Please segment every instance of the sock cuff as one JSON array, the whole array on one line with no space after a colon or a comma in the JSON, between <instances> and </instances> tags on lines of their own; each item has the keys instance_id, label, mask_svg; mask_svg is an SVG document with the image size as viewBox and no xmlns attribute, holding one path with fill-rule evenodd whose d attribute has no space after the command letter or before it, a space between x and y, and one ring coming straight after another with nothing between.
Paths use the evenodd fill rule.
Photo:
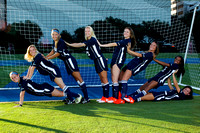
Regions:
<instances>
[{"instance_id":1,"label":"sock cuff","mask_svg":"<svg viewBox=\"0 0 200 133\"><path fill-rule=\"evenodd\" d=\"M78 86L81 86L86 83L83 81L81 84L80 81L78 81L76 82L80 85Z\"/></svg>"},{"instance_id":2,"label":"sock cuff","mask_svg":"<svg viewBox=\"0 0 200 133\"><path fill-rule=\"evenodd\" d=\"M122 83L122 81L118 81L118 83Z\"/></svg>"},{"instance_id":3,"label":"sock cuff","mask_svg":"<svg viewBox=\"0 0 200 133\"><path fill-rule=\"evenodd\" d=\"M137 98L137 102L140 102L141 100L141 98Z\"/></svg>"},{"instance_id":4,"label":"sock cuff","mask_svg":"<svg viewBox=\"0 0 200 133\"><path fill-rule=\"evenodd\" d=\"M140 89L139 89L137 90L136 90L138 94L141 93Z\"/></svg>"},{"instance_id":5,"label":"sock cuff","mask_svg":"<svg viewBox=\"0 0 200 133\"><path fill-rule=\"evenodd\" d=\"M64 92L69 88L67 86L64 86L63 90Z\"/></svg>"},{"instance_id":6,"label":"sock cuff","mask_svg":"<svg viewBox=\"0 0 200 133\"><path fill-rule=\"evenodd\" d=\"M109 85L109 81L108 83L103 84L105 83L101 83L102 87L103 86Z\"/></svg>"},{"instance_id":7,"label":"sock cuff","mask_svg":"<svg viewBox=\"0 0 200 133\"><path fill-rule=\"evenodd\" d=\"M111 85L115 86L119 86L119 83L114 83Z\"/></svg>"},{"instance_id":8,"label":"sock cuff","mask_svg":"<svg viewBox=\"0 0 200 133\"><path fill-rule=\"evenodd\" d=\"M127 80L122 80L121 83L127 83Z\"/></svg>"},{"instance_id":9,"label":"sock cuff","mask_svg":"<svg viewBox=\"0 0 200 133\"><path fill-rule=\"evenodd\" d=\"M142 92L145 96L147 93L144 89Z\"/></svg>"}]
</instances>

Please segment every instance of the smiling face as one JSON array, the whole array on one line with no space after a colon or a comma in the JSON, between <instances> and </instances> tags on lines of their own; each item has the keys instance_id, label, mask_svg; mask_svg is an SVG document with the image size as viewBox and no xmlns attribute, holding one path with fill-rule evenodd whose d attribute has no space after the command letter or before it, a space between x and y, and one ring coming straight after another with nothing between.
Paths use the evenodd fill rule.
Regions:
<instances>
[{"instance_id":1,"label":"smiling face","mask_svg":"<svg viewBox=\"0 0 200 133\"><path fill-rule=\"evenodd\" d=\"M188 87L185 88L182 90L185 95L190 95L191 90L189 89L191 88L186 88Z\"/></svg>"},{"instance_id":2,"label":"smiling face","mask_svg":"<svg viewBox=\"0 0 200 133\"><path fill-rule=\"evenodd\" d=\"M155 52L157 47L157 44L154 42L153 41L149 47L149 50Z\"/></svg>"},{"instance_id":3,"label":"smiling face","mask_svg":"<svg viewBox=\"0 0 200 133\"><path fill-rule=\"evenodd\" d=\"M20 79L19 74L18 75L14 74L13 74L9 76L11 77L10 78L13 82L18 83L19 83Z\"/></svg>"},{"instance_id":4,"label":"smiling face","mask_svg":"<svg viewBox=\"0 0 200 133\"><path fill-rule=\"evenodd\" d=\"M30 47L29 51L30 55L34 57L37 53L37 52L36 48L32 46L33 47Z\"/></svg>"},{"instance_id":5,"label":"smiling face","mask_svg":"<svg viewBox=\"0 0 200 133\"><path fill-rule=\"evenodd\" d=\"M60 40L59 39L60 34L59 33L54 31L53 29L51 35L51 36L54 41Z\"/></svg>"},{"instance_id":6,"label":"smiling face","mask_svg":"<svg viewBox=\"0 0 200 133\"><path fill-rule=\"evenodd\" d=\"M126 39L130 38L131 34L129 29L125 29L123 34L125 39Z\"/></svg>"},{"instance_id":7,"label":"smiling face","mask_svg":"<svg viewBox=\"0 0 200 133\"><path fill-rule=\"evenodd\" d=\"M174 60L175 65L176 64L180 64L181 62L181 58L180 57L176 57Z\"/></svg>"},{"instance_id":8,"label":"smiling face","mask_svg":"<svg viewBox=\"0 0 200 133\"><path fill-rule=\"evenodd\" d=\"M90 39L92 35L91 31L89 27L86 27L85 30L85 36L89 39Z\"/></svg>"}]
</instances>

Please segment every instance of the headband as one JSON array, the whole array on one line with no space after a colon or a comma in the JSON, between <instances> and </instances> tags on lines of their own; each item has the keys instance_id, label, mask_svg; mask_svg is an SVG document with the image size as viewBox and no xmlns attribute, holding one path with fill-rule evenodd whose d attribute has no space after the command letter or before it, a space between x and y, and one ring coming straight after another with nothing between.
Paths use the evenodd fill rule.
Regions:
<instances>
[{"instance_id":1,"label":"headband","mask_svg":"<svg viewBox=\"0 0 200 133\"><path fill-rule=\"evenodd\" d=\"M55 29L51 31L53 32L57 32L59 35L59 31Z\"/></svg>"},{"instance_id":2,"label":"headband","mask_svg":"<svg viewBox=\"0 0 200 133\"><path fill-rule=\"evenodd\" d=\"M14 74L17 75L18 75L18 73L14 71L10 73L10 76Z\"/></svg>"}]
</instances>

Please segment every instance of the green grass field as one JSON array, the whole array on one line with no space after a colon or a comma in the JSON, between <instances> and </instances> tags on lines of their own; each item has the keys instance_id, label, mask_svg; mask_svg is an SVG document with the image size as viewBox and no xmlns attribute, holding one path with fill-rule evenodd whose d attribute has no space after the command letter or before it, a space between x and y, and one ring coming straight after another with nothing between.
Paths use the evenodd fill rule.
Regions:
<instances>
[{"instance_id":1,"label":"green grass field","mask_svg":"<svg viewBox=\"0 0 200 133\"><path fill-rule=\"evenodd\" d=\"M50 132L89 132L106 132L110 133L123 132L139 132L156 133L154 132L163 133L178 133L176 132L196 133L200 132L200 112L199 114L200 106L200 97L196 96L193 100L177 101L172 101L156 102L148 101L137 103L131 104L127 104L129 103L119 105L113 104L100 104L93 100L88 104L83 104L65 105L60 101L36 102L25 102L23 106L24 107L14 108L15 104L13 103L0 103L0 133L15 132L36 132L34 133L43 132L43 133Z\"/></svg>"}]
</instances>

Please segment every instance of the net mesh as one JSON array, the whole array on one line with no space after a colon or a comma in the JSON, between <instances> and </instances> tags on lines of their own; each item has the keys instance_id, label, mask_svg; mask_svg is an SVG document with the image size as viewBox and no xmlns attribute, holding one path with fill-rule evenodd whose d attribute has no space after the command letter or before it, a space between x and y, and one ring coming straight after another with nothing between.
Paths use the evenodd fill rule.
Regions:
<instances>
[{"instance_id":1,"label":"net mesh","mask_svg":"<svg viewBox=\"0 0 200 133\"><path fill-rule=\"evenodd\" d=\"M2 73L0 88L12 88L17 86L11 82L8 76L10 71L18 71L22 76L26 74L30 63L26 62L23 57L29 44L35 44L38 49L41 53L46 54L51 51L53 41L51 38L51 29L56 28L60 30L63 39L70 42L84 42L84 27L90 25L93 27L98 40L103 44L108 43L115 42L123 39L123 31L126 26L132 27L135 33L137 41L137 45L134 49L134 51L143 51L148 50L149 43L156 39L159 43L160 53L157 58L168 63L173 61L175 56L180 55L184 56L189 32L189 27L188 27L176 17L171 15L171 2L168 0L160 0L156 1L152 0L94 0L96 1L88 0L61 0L57 1L47 0L7 0L6 4L7 10L1 14L6 13L6 22L10 27L9 33L17 32L26 40L23 47L19 47L23 41L23 40L13 44L8 41L3 43L7 44L1 47L0 51L1 53L0 57ZM69 49L72 54L77 60L81 75L87 85L100 85L101 83L99 78L95 71L93 61L89 59L85 53L84 48L69 48ZM186 76L183 76L182 83L199 87L199 55L196 50L195 43L191 39L186 67ZM163 68L154 62L152 62L145 70L129 80L129 84L142 84L149 78L153 76ZM64 82L70 86L76 86L77 84L71 75L68 75L65 69L64 63L58 59L51 60L58 65L61 71ZM36 70L32 78L36 83L48 82L55 86L57 85L51 82L49 78L41 75ZM114 48L101 48L104 55L108 60L108 64L110 64ZM125 63L126 65L133 57L127 54L127 59ZM2 2L0 7L1 11L5 9L4 7L5 3ZM108 75L109 81L111 84L111 76L109 70ZM5 20L2 16L0 20Z\"/></svg>"}]
</instances>

